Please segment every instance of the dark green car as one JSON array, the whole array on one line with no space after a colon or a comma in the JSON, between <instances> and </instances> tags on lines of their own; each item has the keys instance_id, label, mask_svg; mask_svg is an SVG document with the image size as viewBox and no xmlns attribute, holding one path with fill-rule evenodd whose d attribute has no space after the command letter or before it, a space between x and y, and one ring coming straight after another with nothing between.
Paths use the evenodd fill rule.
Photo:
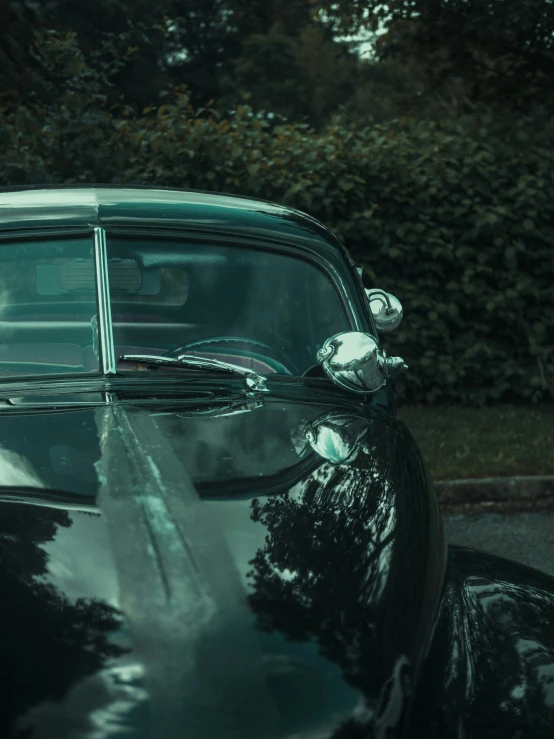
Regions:
<instances>
[{"instance_id":1,"label":"dark green car","mask_svg":"<svg viewBox=\"0 0 554 739\"><path fill-rule=\"evenodd\" d=\"M40 739L358 739L362 737L551 737L554 724L554 583L545 575L483 553L446 546L433 487L412 436L396 416L389 375L407 366L382 350L377 332L394 329L403 315L399 301L382 290L366 290L348 252L322 224L299 212L253 199L175 190L110 187L15 188L0 195L0 736Z\"/></svg>"}]
</instances>

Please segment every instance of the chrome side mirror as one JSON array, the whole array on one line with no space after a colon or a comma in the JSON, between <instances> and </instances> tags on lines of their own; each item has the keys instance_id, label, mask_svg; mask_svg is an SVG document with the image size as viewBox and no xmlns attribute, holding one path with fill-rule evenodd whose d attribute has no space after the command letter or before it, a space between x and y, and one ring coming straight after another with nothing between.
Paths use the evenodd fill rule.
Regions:
<instances>
[{"instance_id":1,"label":"chrome side mirror","mask_svg":"<svg viewBox=\"0 0 554 739\"><path fill-rule=\"evenodd\" d=\"M395 330L401 322L403 315L403 311L401 303L395 296L380 289L368 289L364 288L378 332L389 332Z\"/></svg>"},{"instance_id":2,"label":"chrome side mirror","mask_svg":"<svg viewBox=\"0 0 554 739\"><path fill-rule=\"evenodd\" d=\"M327 376L336 384L345 389L358 394L365 394L377 391L385 384L388 377L394 372L408 367L401 357L388 357L385 351L380 349L375 339L368 334L360 332L344 332L327 339L317 354L317 359Z\"/></svg>"}]
</instances>

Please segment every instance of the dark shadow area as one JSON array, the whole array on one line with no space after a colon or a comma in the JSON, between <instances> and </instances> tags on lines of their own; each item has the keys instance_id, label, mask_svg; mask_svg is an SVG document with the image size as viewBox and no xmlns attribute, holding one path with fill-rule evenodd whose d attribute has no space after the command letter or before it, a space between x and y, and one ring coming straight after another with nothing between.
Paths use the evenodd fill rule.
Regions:
<instances>
[{"instance_id":1,"label":"dark shadow area","mask_svg":"<svg viewBox=\"0 0 554 739\"><path fill-rule=\"evenodd\" d=\"M0 629L3 635L0 645L0 693L2 697L0 712L0 737L22 739L33 736L33 730L16 731L16 723L31 708L46 700L62 701L69 690L81 680L102 668L108 660L121 656L126 651L109 639L120 628L121 622L117 612L105 603L88 599L79 599L73 602L48 582L48 557L42 546L55 538L59 527L70 527L71 520L67 512L24 505L11 504L2 506L0 522L0 591L2 595L2 606L0 610Z\"/></svg>"}]
</instances>

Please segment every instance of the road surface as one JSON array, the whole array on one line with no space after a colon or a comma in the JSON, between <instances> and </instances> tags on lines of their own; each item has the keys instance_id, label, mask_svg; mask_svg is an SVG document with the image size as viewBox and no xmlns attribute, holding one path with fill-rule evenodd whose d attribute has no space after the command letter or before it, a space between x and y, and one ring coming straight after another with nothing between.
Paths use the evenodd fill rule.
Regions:
<instances>
[{"instance_id":1,"label":"road surface","mask_svg":"<svg viewBox=\"0 0 554 739\"><path fill-rule=\"evenodd\" d=\"M544 571L554 576L554 513L492 513L472 512L444 515L445 531L448 542L473 547L515 560Z\"/></svg>"}]
</instances>

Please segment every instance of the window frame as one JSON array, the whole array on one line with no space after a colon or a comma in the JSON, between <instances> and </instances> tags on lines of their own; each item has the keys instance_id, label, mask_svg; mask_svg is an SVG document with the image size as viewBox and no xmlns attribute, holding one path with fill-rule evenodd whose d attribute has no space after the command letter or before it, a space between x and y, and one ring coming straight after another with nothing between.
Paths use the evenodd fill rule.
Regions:
<instances>
[{"instance_id":1,"label":"window frame","mask_svg":"<svg viewBox=\"0 0 554 739\"><path fill-rule=\"evenodd\" d=\"M104 368L109 368L110 355L109 348L109 335L111 322L105 315L102 323L100 319L100 299L107 286L109 291L108 282L100 280L98 268L98 260L102 260L102 256L105 252L105 248L102 244L102 229L93 228L46 229L27 229L20 231L5 231L0 234L0 249L28 242L34 243L42 239L45 244L53 242L79 238L88 239L92 252L92 260L94 265L95 285L95 291L94 296L98 321L98 369L90 372L71 372L41 373L26 375L6 376L0 378L0 385L23 382L56 380L61 381L78 379L87 380L102 378L106 373Z\"/></svg>"},{"instance_id":2,"label":"window frame","mask_svg":"<svg viewBox=\"0 0 554 739\"><path fill-rule=\"evenodd\" d=\"M326 259L317 249L318 244L310 239L305 239L297 243L287 239L282 240L255 233L250 234L238 233L225 229L210 230L185 228L145 227L140 229L135 226L97 226L92 224L88 227L43 228L0 231L0 249L4 246L42 239L46 242L68 238L88 237L91 241L96 283L96 303L98 327L99 371L85 374L87 379L102 377L112 378L118 376L114 342L108 266L109 237L137 237L146 240L158 239L173 242L204 242L210 245L241 247L246 249L277 253L298 259L308 263L325 275L334 289L344 314L348 330L367 332L372 328L365 325L363 311L358 309L349 289L350 269L340 253L332 260ZM1 378L0 383L47 379L86 379L81 373L48 374Z\"/></svg>"}]
</instances>

